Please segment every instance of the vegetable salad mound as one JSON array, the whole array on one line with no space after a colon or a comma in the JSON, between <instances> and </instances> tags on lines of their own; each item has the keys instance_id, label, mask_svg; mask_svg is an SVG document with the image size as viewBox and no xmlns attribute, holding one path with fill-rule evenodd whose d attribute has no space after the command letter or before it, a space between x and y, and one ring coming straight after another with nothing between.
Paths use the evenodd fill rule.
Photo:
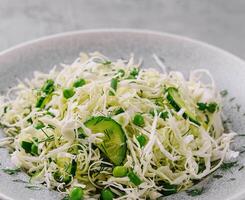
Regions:
<instances>
[{"instance_id":1,"label":"vegetable salad mound","mask_svg":"<svg viewBox=\"0 0 245 200\"><path fill-rule=\"evenodd\" d=\"M21 168L31 176L31 182L45 184L48 188L52 188L67 194L68 199L75 200L84 198L108 200L113 199L139 199L144 198L155 199L161 196L166 196L188 188L193 185L193 181L201 179L218 168L226 158L235 154L229 147L235 133L224 133L221 117L221 98L208 71L204 70L195 70L190 72L189 78L185 79L182 73L175 71L165 72L163 63L155 56L157 62L163 68L164 74L152 68L140 69L140 63L135 63L133 56L128 60L121 60L113 61L98 53L88 54L83 54L70 65L62 65L61 71L54 68L48 73L34 72L34 78L20 83L9 91L1 100L0 111L0 122L7 137L1 140L0 144L10 146L13 151L11 158L17 167ZM202 75L211 79L209 84L201 82Z\"/></svg>"}]
</instances>

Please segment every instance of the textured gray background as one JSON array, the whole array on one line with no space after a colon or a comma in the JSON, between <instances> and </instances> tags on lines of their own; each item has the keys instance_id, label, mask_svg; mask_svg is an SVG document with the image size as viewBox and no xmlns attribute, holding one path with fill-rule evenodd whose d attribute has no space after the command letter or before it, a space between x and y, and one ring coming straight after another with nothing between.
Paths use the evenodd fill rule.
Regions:
<instances>
[{"instance_id":1,"label":"textured gray background","mask_svg":"<svg viewBox=\"0 0 245 200\"><path fill-rule=\"evenodd\" d=\"M213 44L229 51L245 59L245 0L0 0L0 51L19 43L43 36L67 31L83 29L108 28L132 28L149 29L168 32L183 35L204 41Z\"/></svg>"}]
</instances>

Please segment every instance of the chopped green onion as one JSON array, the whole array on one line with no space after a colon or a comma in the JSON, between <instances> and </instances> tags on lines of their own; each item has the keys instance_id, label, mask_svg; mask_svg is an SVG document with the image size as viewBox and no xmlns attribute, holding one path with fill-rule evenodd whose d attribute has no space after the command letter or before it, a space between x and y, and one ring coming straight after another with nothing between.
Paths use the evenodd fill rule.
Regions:
<instances>
[{"instance_id":1,"label":"chopped green onion","mask_svg":"<svg viewBox=\"0 0 245 200\"><path fill-rule=\"evenodd\" d=\"M38 108L42 108L46 105L44 104L46 96L42 96L40 97L39 97L36 103L36 107Z\"/></svg>"},{"instance_id":2,"label":"chopped green onion","mask_svg":"<svg viewBox=\"0 0 245 200\"><path fill-rule=\"evenodd\" d=\"M114 194L112 193L110 189L103 189L101 193L101 195L100 199L103 200L113 200L114 196Z\"/></svg>"},{"instance_id":3,"label":"chopped green onion","mask_svg":"<svg viewBox=\"0 0 245 200\"><path fill-rule=\"evenodd\" d=\"M112 96L114 96L117 89L118 81L118 79L114 78L112 78L111 83L111 87L113 90L114 91L110 91L109 94Z\"/></svg>"},{"instance_id":4,"label":"chopped green onion","mask_svg":"<svg viewBox=\"0 0 245 200\"><path fill-rule=\"evenodd\" d=\"M77 80L73 83L73 87L77 88L80 87L81 87L86 84L86 81L83 79L79 79Z\"/></svg>"},{"instance_id":5,"label":"chopped green onion","mask_svg":"<svg viewBox=\"0 0 245 200\"><path fill-rule=\"evenodd\" d=\"M54 90L54 81L50 79L46 81L42 88L42 91L46 94L51 94Z\"/></svg>"},{"instance_id":6,"label":"chopped green onion","mask_svg":"<svg viewBox=\"0 0 245 200\"><path fill-rule=\"evenodd\" d=\"M134 124L141 127L144 126L144 119L142 115L140 114L136 114L134 117L133 122Z\"/></svg>"},{"instance_id":7,"label":"chopped green onion","mask_svg":"<svg viewBox=\"0 0 245 200\"><path fill-rule=\"evenodd\" d=\"M125 75L125 71L121 69L119 71L118 69L117 76L119 77L123 77Z\"/></svg>"},{"instance_id":8,"label":"chopped green onion","mask_svg":"<svg viewBox=\"0 0 245 200\"><path fill-rule=\"evenodd\" d=\"M142 182L140 178L132 171L129 171L127 175L129 179L133 184L137 186L141 184Z\"/></svg>"},{"instance_id":9,"label":"chopped green onion","mask_svg":"<svg viewBox=\"0 0 245 200\"><path fill-rule=\"evenodd\" d=\"M69 195L69 200L82 200L84 196L84 192L82 188L80 187L73 187L70 192Z\"/></svg>"},{"instance_id":10,"label":"chopped green onion","mask_svg":"<svg viewBox=\"0 0 245 200\"><path fill-rule=\"evenodd\" d=\"M138 75L139 71L139 69L137 68L133 68L130 73L131 76L136 77Z\"/></svg>"},{"instance_id":11,"label":"chopped green onion","mask_svg":"<svg viewBox=\"0 0 245 200\"><path fill-rule=\"evenodd\" d=\"M63 94L64 98L68 99L72 97L73 95L74 97L75 92L73 88L67 88L63 90Z\"/></svg>"},{"instance_id":12,"label":"chopped green onion","mask_svg":"<svg viewBox=\"0 0 245 200\"><path fill-rule=\"evenodd\" d=\"M211 104L210 102L207 108L207 109L210 113L214 113L217 109L218 106L217 103L213 102Z\"/></svg>"},{"instance_id":13,"label":"chopped green onion","mask_svg":"<svg viewBox=\"0 0 245 200\"><path fill-rule=\"evenodd\" d=\"M34 128L38 130L44 128L45 126L43 122L39 121L38 120L37 124L34 125Z\"/></svg>"},{"instance_id":14,"label":"chopped green onion","mask_svg":"<svg viewBox=\"0 0 245 200\"><path fill-rule=\"evenodd\" d=\"M136 137L136 138L139 143L141 148L146 145L147 141L147 140L144 135L140 135Z\"/></svg>"},{"instance_id":15,"label":"chopped green onion","mask_svg":"<svg viewBox=\"0 0 245 200\"><path fill-rule=\"evenodd\" d=\"M198 102L197 105L199 110L204 111L207 109L207 104L206 103Z\"/></svg>"},{"instance_id":16,"label":"chopped green onion","mask_svg":"<svg viewBox=\"0 0 245 200\"><path fill-rule=\"evenodd\" d=\"M161 119L166 120L169 116L168 117L168 112L166 111L160 113L160 118L163 118Z\"/></svg>"},{"instance_id":17,"label":"chopped green onion","mask_svg":"<svg viewBox=\"0 0 245 200\"><path fill-rule=\"evenodd\" d=\"M118 166L114 167L114 168L112 173L114 177L125 177L127 174L127 168L123 166Z\"/></svg>"}]
</instances>

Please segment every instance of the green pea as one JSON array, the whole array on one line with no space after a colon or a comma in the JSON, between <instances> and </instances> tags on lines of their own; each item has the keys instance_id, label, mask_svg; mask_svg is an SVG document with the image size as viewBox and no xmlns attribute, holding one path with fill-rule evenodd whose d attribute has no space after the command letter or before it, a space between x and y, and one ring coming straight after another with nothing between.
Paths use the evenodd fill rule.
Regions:
<instances>
[{"instance_id":1,"label":"green pea","mask_svg":"<svg viewBox=\"0 0 245 200\"><path fill-rule=\"evenodd\" d=\"M140 135L135 138L138 140L138 141L140 145L140 147L142 147L146 145L147 141L144 135Z\"/></svg>"},{"instance_id":2,"label":"green pea","mask_svg":"<svg viewBox=\"0 0 245 200\"><path fill-rule=\"evenodd\" d=\"M73 88L67 88L63 90L63 94L64 98L68 99L72 97L73 95L74 97L75 92Z\"/></svg>"},{"instance_id":3,"label":"green pea","mask_svg":"<svg viewBox=\"0 0 245 200\"><path fill-rule=\"evenodd\" d=\"M114 195L113 194L110 189L106 189L102 190L100 199L103 200L113 200Z\"/></svg>"},{"instance_id":4,"label":"green pea","mask_svg":"<svg viewBox=\"0 0 245 200\"><path fill-rule=\"evenodd\" d=\"M83 189L79 187L73 187L69 194L69 200L79 200L83 199L84 193Z\"/></svg>"},{"instance_id":5,"label":"green pea","mask_svg":"<svg viewBox=\"0 0 245 200\"><path fill-rule=\"evenodd\" d=\"M123 177L127 175L127 168L123 166L117 166L113 169L113 173L112 171L114 177Z\"/></svg>"},{"instance_id":6,"label":"green pea","mask_svg":"<svg viewBox=\"0 0 245 200\"><path fill-rule=\"evenodd\" d=\"M144 126L144 119L142 115L140 114L136 114L134 117L133 122L134 124L141 127Z\"/></svg>"}]
</instances>

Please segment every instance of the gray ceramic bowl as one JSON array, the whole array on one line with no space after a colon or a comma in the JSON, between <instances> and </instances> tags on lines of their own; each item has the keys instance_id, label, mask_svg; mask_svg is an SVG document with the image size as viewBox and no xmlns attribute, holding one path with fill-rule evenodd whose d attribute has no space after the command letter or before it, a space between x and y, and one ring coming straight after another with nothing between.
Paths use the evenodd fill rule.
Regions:
<instances>
[{"instance_id":1,"label":"gray ceramic bowl","mask_svg":"<svg viewBox=\"0 0 245 200\"><path fill-rule=\"evenodd\" d=\"M5 91L8 87L16 84L16 78L22 79L25 77L31 77L34 70L48 71L54 65L61 63L69 63L75 59L81 51L90 52L99 51L108 56L113 58L128 57L130 53L134 53L136 57L140 57L144 58L144 67L157 67L152 58L152 54L154 53L163 58L167 67L181 71L187 74L191 69L200 68L205 68L211 71L220 89L227 89L230 94L226 97L224 109L227 116L231 119L234 131L240 133L244 133L245 129L245 116L243 116L245 103L245 63L238 58L224 51L212 46L196 41L187 38L164 33L159 33L147 31L119 30L96 30L94 31L81 31L62 34L40 39L23 44L0 53L0 90ZM202 195L195 197L188 196L185 192L172 196L167 197L166 199L204 199L208 200L239 199L245 199L245 170L239 170L245 160L242 154L238 160L239 165L231 169L226 172L220 171L214 173L223 174L223 178L215 179L212 175L203 181L205 189ZM43 199L48 200L61 199L61 196L55 192L43 188L40 190L33 190L27 189L25 183L15 182L12 180L29 180L25 173L11 176L4 173L0 169L0 198L19 200L25 200L32 199L39 200ZM0 156L1 168L10 167L12 166L6 149L0 149ZM245 143L245 137L237 137L232 148L242 150ZM229 101L234 96L235 100ZM241 104L242 108L238 109Z\"/></svg>"}]
</instances>

